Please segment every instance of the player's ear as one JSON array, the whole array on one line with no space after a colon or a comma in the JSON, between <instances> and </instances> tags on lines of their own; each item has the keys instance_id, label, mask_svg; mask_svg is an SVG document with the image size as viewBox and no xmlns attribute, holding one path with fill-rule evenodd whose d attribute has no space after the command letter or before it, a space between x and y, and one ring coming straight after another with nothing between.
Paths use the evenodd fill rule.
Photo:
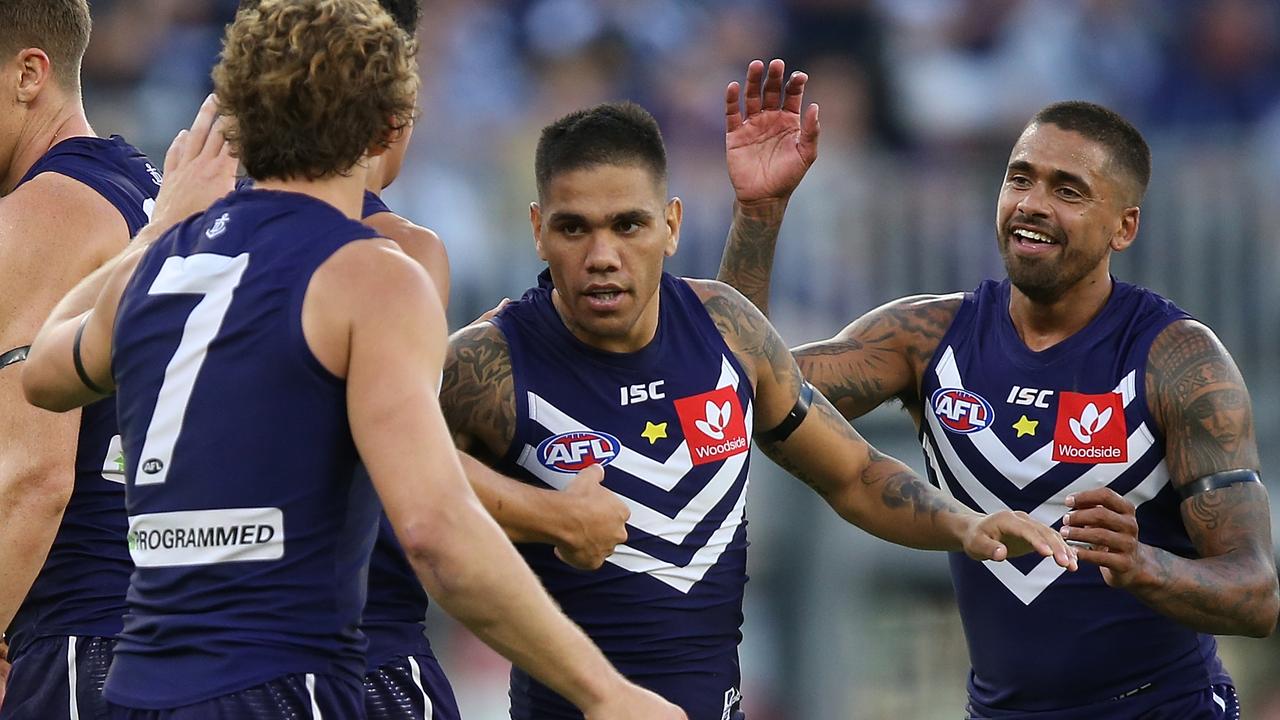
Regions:
<instances>
[{"instance_id":1,"label":"player's ear","mask_svg":"<svg viewBox=\"0 0 1280 720\"><path fill-rule=\"evenodd\" d=\"M1113 234L1109 243L1111 249L1117 252L1121 252L1128 248L1135 240L1140 222L1140 207L1130 207L1123 210L1119 227Z\"/></svg>"},{"instance_id":2,"label":"player's ear","mask_svg":"<svg viewBox=\"0 0 1280 720\"><path fill-rule=\"evenodd\" d=\"M665 219L668 233L668 237L664 249L664 255L668 257L673 256L677 251L679 242L682 217L682 203L679 197L673 197L668 201L665 211Z\"/></svg>"},{"instance_id":3,"label":"player's ear","mask_svg":"<svg viewBox=\"0 0 1280 720\"><path fill-rule=\"evenodd\" d=\"M537 201L530 203L530 220L537 253L540 260L546 261L542 240L542 225L541 210Z\"/></svg>"},{"instance_id":4,"label":"player's ear","mask_svg":"<svg viewBox=\"0 0 1280 720\"><path fill-rule=\"evenodd\" d=\"M16 97L17 101L25 104L33 102L43 90L45 86L52 81L52 67L48 55L42 50L38 48L26 48L19 51L14 58L14 68L17 74Z\"/></svg>"}]
</instances>

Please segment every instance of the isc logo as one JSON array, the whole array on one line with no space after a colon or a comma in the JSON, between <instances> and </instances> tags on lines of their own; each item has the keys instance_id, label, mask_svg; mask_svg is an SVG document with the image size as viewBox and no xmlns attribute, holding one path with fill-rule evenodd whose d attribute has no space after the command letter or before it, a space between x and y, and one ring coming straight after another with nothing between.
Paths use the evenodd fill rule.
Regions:
<instances>
[{"instance_id":1,"label":"isc logo","mask_svg":"<svg viewBox=\"0 0 1280 720\"><path fill-rule=\"evenodd\" d=\"M607 465L615 459L621 447L618 439L609 434L592 431L576 431L552 436L542 441L537 448L538 457L545 466L559 472L568 473L576 473L592 464Z\"/></svg>"},{"instance_id":2,"label":"isc logo","mask_svg":"<svg viewBox=\"0 0 1280 720\"><path fill-rule=\"evenodd\" d=\"M991 405L983 398L975 393L956 388L940 388L932 394L931 403L935 415L947 430L954 433L967 434L979 431L990 426L994 419L994 413Z\"/></svg>"}]
</instances>

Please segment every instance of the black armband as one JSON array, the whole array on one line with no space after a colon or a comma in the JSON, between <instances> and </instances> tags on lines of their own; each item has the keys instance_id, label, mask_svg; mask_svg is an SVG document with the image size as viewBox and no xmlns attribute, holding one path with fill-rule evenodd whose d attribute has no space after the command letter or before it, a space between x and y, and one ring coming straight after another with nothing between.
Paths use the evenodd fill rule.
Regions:
<instances>
[{"instance_id":1,"label":"black armband","mask_svg":"<svg viewBox=\"0 0 1280 720\"><path fill-rule=\"evenodd\" d=\"M73 349L73 357L74 367L81 382L90 390L100 395L108 395L111 393L101 388L90 379L84 367L81 355L81 348L82 336L85 328L90 317L90 314L86 314L79 325L74 338Z\"/></svg>"},{"instance_id":2,"label":"black armband","mask_svg":"<svg viewBox=\"0 0 1280 720\"><path fill-rule=\"evenodd\" d=\"M1250 469L1234 469L1214 473L1197 479L1178 489L1182 500L1186 500L1196 495L1237 484L1250 483L1262 483L1258 471Z\"/></svg>"},{"instance_id":3,"label":"black armband","mask_svg":"<svg viewBox=\"0 0 1280 720\"><path fill-rule=\"evenodd\" d=\"M0 369L19 362L25 361L30 350L30 346L26 345L9 350L0 355Z\"/></svg>"},{"instance_id":4,"label":"black armband","mask_svg":"<svg viewBox=\"0 0 1280 720\"><path fill-rule=\"evenodd\" d=\"M814 389L810 383L803 380L796 402L786 417L775 427L767 431L756 433L756 442L767 443L777 443L785 440L800 426L807 414L814 394Z\"/></svg>"}]
</instances>

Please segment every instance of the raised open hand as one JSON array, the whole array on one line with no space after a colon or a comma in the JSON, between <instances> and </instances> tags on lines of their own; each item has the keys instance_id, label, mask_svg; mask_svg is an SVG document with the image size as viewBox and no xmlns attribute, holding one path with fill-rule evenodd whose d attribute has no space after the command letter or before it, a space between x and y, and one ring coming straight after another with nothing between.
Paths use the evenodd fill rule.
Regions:
<instances>
[{"instance_id":1,"label":"raised open hand","mask_svg":"<svg viewBox=\"0 0 1280 720\"><path fill-rule=\"evenodd\" d=\"M209 207L213 202L234 189L237 161L232 155L224 134L229 119L219 115L216 97L211 95L206 98L190 128L182 130L174 139L166 154L164 166L164 180L157 198L152 221L167 227Z\"/></svg>"},{"instance_id":2,"label":"raised open hand","mask_svg":"<svg viewBox=\"0 0 1280 720\"><path fill-rule=\"evenodd\" d=\"M802 72L795 72L784 82L785 62L774 58L767 67L758 59L748 65L745 90L735 80L726 87L726 157L730 179L739 203L745 204L788 199L816 159L819 133L818 106L811 103L802 113L804 89L809 76Z\"/></svg>"}]
</instances>

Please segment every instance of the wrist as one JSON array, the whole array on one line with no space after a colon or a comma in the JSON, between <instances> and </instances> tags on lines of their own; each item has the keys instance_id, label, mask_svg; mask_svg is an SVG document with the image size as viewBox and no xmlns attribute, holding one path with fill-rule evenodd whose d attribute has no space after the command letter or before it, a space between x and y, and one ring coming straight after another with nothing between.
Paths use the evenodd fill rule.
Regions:
<instances>
[{"instance_id":1,"label":"wrist","mask_svg":"<svg viewBox=\"0 0 1280 720\"><path fill-rule=\"evenodd\" d=\"M790 195L786 196L745 200L735 198L734 207L734 214L743 218L760 222L780 224L785 210L789 202Z\"/></svg>"},{"instance_id":2,"label":"wrist","mask_svg":"<svg viewBox=\"0 0 1280 720\"><path fill-rule=\"evenodd\" d=\"M1162 551L1149 545L1139 544L1135 554L1137 560L1134 570L1126 577L1122 577L1120 584L1131 591L1137 593L1162 591L1168 574L1158 556Z\"/></svg>"},{"instance_id":3,"label":"wrist","mask_svg":"<svg viewBox=\"0 0 1280 720\"><path fill-rule=\"evenodd\" d=\"M985 517L967 509L966 511L957 513L945 512L937 515L947 546L946 551L966 551L972 538L977 531L978 526Z\"/></svg>"},{"instance_id":4,"label":"wrist","mask_svg":"<svg viewBox=\"0 0 1280 720\"><path fill-rule=\"evenodd\" d=\"M599 672L593 672L583 678L580 700L576 703L587 717L591 717L594 712L616 700L626 692L629 682L605 660L607 671Z\"/></svg>"},{"instance_id":5,"label":"wrist","mask_svg":"<svg viewBox=\"0 0 1280 720\"><path fill-rule=\"evenodd\" d=\"M541 519L540 526L533 530L540 536L537 541L554 545L570 544L573 538L573 529L575 525L572 520L573 514L568 498L562 491L553 490L535 489L538 496L536 505L538 509L535 516Z\"/></svg>"}]
</instances>

